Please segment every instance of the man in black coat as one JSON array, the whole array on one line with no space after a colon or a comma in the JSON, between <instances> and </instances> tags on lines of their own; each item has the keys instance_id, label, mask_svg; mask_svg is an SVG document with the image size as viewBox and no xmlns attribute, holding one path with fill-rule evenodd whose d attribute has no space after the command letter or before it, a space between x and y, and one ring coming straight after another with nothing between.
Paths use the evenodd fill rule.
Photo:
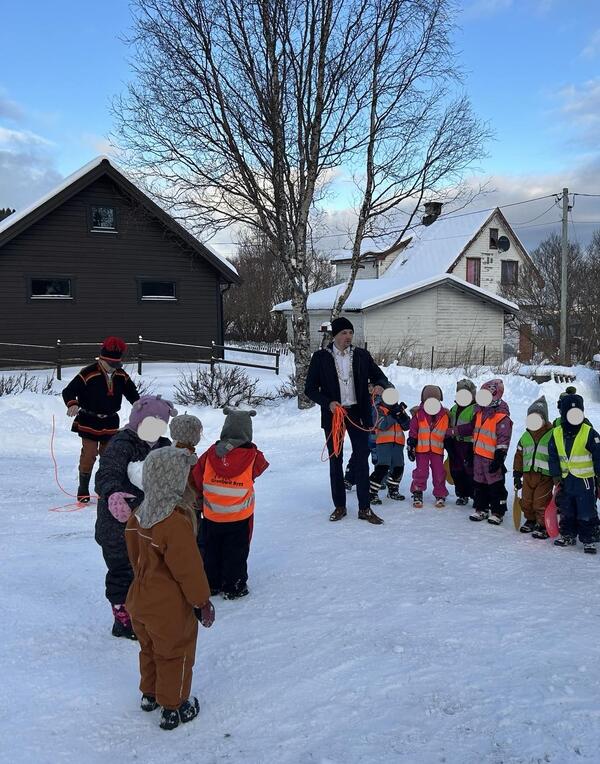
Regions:
<instances>
[{"instance_id":1,"label":"man in black coat","mask_svg":"<svg viewBox=\"0 0 600 764\"><path fill-rule=\"evenodd\" d=\"M372 401L368 383L374 384L373 394L378 395L390 384L380 368L376 365L368 351L352 346L354 330L350 321L344 317L335 319L332 323L333 342L326 348L315 352L311 358L305 386L305 394L321 407L321 425L324 430L329 454L331 491L334 507L329 519L336 522L346 516L346 495L343 472L343 453L334 456L332 430L333 410L342 405L349 415L346 421L347 431L351 441L353 465L359 505L358 517L374 524L384 523L370 508L368 458L369 454L368 437L372 419Z\"/></svg>"}]
</instances>

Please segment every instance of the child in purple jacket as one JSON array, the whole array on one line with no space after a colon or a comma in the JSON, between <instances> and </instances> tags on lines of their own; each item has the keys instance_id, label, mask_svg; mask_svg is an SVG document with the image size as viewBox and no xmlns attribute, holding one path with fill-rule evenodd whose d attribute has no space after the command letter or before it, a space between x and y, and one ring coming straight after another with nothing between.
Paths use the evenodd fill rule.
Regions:
<instances>
[{"instance_id":1,"label":"child in purple jacket","mask_svg":"<svg viewBox=\"0 0 600 764\"><path fill-rule=\"evenodd\" d=\"M446 486L443 460L444 443L449 425L449 412L440 404L443 399L442 389L435 385L426 385L421 392L421 403L411 420L407 445L407 454L410 461L417 461L412 477L411 490L414 508L423 507L423 492L426 488L430 470L432 475L433 490L436 500L435 507L442 509L445 505L445 499L448 494Z\"/></svg>"}]
</instances>

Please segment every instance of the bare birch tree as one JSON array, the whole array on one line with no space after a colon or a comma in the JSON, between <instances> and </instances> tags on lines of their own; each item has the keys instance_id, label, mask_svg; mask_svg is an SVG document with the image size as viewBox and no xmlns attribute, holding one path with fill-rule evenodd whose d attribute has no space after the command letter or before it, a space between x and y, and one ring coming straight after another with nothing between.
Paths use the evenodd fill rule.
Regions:
<instances>
[{"instance_id":1,"label":"bare birch tree","mask_svg":"<svg viewBox=\"0 0 600 764\"><path fill-rule=\"evenodd\" d=\"M310 354L307 300L309 291L308 242L312 217L333 169L362 167L365 152L374 177L365 186L368 198L356 238L363 238L378 213L379 219L401 199L391 188L430 189L436 173L419 171L420 158L411 163L411 155L422 157L441 174L445 161L457 169L456 159L446 156L450 132L460 131L467 104L448 113L445 129L424 130L436 121L426 112L444 93L439 83L453 79L449 34L454 0L391 0L392 10L381 0L136 0L134 7L133 64L136 77L125 96L115 102L121 144L138 175L145 178L151 192L198 233L206 235L235 224L258 230L270 241L282 263L290 283L298 390L303 390ZM381 176L391 185L387 194L382 191ZM312 405L300 394L299 406ZM428 150L415 152L424 140ZM465 157L475 144L466 142ZM385 125L385 141L378 125ZM436 68L443 63L443 77Z\"/></svg>"}]
</instances>

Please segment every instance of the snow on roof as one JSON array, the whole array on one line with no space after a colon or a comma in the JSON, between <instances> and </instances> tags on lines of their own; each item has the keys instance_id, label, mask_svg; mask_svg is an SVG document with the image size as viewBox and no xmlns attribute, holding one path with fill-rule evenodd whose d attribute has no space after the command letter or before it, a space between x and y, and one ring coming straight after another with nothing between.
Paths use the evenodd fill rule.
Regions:
<instances>
[{"instance_id":1,"label":"snow on roof","mask_svg":"<svg viewBox=\"0 0 600 764\"><path fill-rule=\"evenodd\" d=\"M67 177L58 185L46 194L24 209L13 213L0 222L0 234L31 213L70 186L105 161L139 189L138 184L110 157L106 155L99 155ZM227 268L237 276L238 272L234 265L208 245L202 242L179 221L175 221L185 229L188 234L197 240L199 244L207 250ZM166 214L170 214L153 200ZM146 192L142 193L147 196Z\"/></svg>"},{"instance_id":2,"label":"snow on roof","mask_svg":"<svg viewBox=\"0 0 600 764\"><path fill-rule=\"evenodd\" d=\"M405 283L419 282L447 272L461 253L493 213L489 211L481 211L465 214L442 216L429 226L420 225L406 235L412 235L412 239L408 246L402 251L381 277L381 279L394 278L401 275Z\"/></svg>"},{"instance_id":3,"label":"snow on roof","mask_svg":"<svg viewBox=\"0 0 600 764\"><path fill-rule=\"evenodd\" d=\"M451 274L445 273L439 273L434 276L415 283L407 284L405 277L357 280L349 297L344 306L344 310L363 310L384 302L406 297L415 292L422 291L442 283L446 283L474 294L487 301L492 302L501 306L510 312L518 312L519 308L515 303L467 282ZM339 295L347 285L343 283L314 293L308 296L308 310L330 311ZM272 310L276 312L291 311L291 301L286 301L274 306Z\"/></svg>"}]
</instances>

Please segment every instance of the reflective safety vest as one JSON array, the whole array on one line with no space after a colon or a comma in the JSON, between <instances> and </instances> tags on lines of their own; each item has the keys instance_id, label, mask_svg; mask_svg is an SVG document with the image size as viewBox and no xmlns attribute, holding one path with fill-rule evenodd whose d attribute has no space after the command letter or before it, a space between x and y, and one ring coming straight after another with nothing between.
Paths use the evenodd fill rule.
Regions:
<instances>
[{"instance_id":1,"label":"reflective safety vest","mask_svg":"<svg viewBox=\"0 0 600 764\"><path fill-rule=\"evenodd\" d=\"M475 404L473 403L466 407L458 415L458 405L454 404L450 411L450 426L454 427L466 424L470 424L473 419L474 414ZM462 442L473 442L473 436L462 436L456 435L455 440Z\"/></svg>"},{"instance_id":2,"label":"reflective safety vest","mask_svg":"<svg viewBox=\"0 0 600 764\"><path fill-rule=\"evenodd\" d=\"M233 522L246 519L252 515L254 511L255 499L253 475L254 458L242 473L233 477L225 477L216 473L207 457L205 464L203 478L203 513L205 518L217 522Z\"/></svg>"},{"instance_id":3,"label":"reflective safety vest","mask_svg":"<svg viewBox=\"0 0 600 764\"><path fill-rule=\"evenodd\" d=\"M449 417L447 412L444 412L431 429L425 412L421 410L417 413L418 421L418 432L416 450L417 453L426 453L431 452L437 454L443 454L444 448L444 440L449 424Z\"/></svg>"},{"instance_id":4,"label":"reflective safety vest","mask_svg":"<svg viewBox=\"0 0 600 764\"><path fill-rule=\"evenodd\" d=\"M578 478L593 478L595 474L592 456L586 446L590 431L592 429L590 425L583 423L574 440L570 455L567 457L562 426L555 427L553 431L552 430L560 461L562 479L566 478L569 473Z\"/></svg>"},{"instance_id":5,"label":"reflective safety vest","mask_svg":"<svg viewBox=\"0 0 600 764\"><path fill-rule=\"evenodd\" d=\"M376 444L379 445L390 443L400 445L405 445L405 435L403 430L399 423L395 422L391 427L385 430L377 428L376 433ZM381 413L386 417L389 413L389 409L386 407L380 404L379 409Z\"/></svg>"},{"instance_id":6,"label":"reflective safety vest","mask_svg":"<svg viewBox=\"0 0 600 764\"><path fill-rule=\"evenodd\" d=\"M474 448L474 453L485 458L493 459L497 444L497 424L508 415L504 412L498 412L484 421L483 418L483 412L479 411L476 416L473 436Z\"/></svg>"},{"instance_id":7,"label":"reflective safety vest","mask_svg":"<svg viewBox=\"0 0 600 764\"><path fill-rule=\"evenodd\" d=\"M553 431L549 429L540 439L536 444L531 434L527 431L522 435L519 441L519 445L522 449L523 461L523 472L537 472L549 476L550 472L549 465L548 444L553 435Z\"/></svg>"}]
</instances>

